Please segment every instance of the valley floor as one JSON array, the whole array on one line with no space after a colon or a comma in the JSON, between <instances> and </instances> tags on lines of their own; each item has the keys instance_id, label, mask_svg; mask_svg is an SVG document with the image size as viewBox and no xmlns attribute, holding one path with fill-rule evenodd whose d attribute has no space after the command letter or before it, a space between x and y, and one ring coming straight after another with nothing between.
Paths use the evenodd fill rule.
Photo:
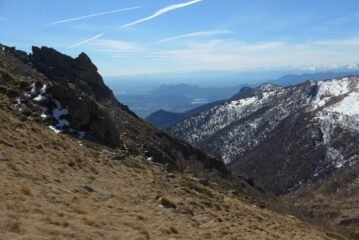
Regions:
<instances>
[{"instance_id":1,"label":"valley floor","mask_svg":"<svg viewBox=\"0 0 359 240\"><path fill-rule=\"evenodd\" d=\"M214 183L207 185L190 175L177 173L167 173L162 166L148 161L142 156L126 156L121 152L108 149L89 143L82 143L77 140L61 134L57 135L42 125L27 119L20 114L13 114L8 108L8 102L0 105L0 240L24 239L29 240L66 239L213 239L332 239L332 236L294 217L273 212L245 201L231 192Z\"/></svg>"}]
</instances>

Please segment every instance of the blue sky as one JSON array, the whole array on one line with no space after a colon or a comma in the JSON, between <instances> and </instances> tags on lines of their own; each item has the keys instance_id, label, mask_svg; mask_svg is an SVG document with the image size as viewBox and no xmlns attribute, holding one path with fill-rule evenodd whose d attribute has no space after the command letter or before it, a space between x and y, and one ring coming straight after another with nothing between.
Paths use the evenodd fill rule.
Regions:
<instances>
[{"instance_id":1,"label":"blue sky","mask_svg":"<svg viewBox=\"0 0 359 240\"><path fill-rule=\"evenodd\" d=\"M85 51L94 61L103 75L110 76L201 71L240 71L261 69L294 68L332 68L340 66L356 66L359 61L359 2L355 0L302 0L298 1L282 0L100 0L0 0L0 42L29 52L32 45L46 45L73 56ZM119 9L128 9L120 13Z\"/></svg>"}]
</instances>

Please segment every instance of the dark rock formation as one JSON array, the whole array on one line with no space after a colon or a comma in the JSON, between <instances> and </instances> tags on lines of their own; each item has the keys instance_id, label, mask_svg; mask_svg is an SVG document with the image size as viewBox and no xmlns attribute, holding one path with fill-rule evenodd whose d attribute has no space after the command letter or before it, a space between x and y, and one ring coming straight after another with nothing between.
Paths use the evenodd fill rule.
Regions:
<instances>
[{"instance_id":1,"label":"dark rock formation","mask_svg":"<svg viewBox=\"0 0 359 240\"><path fill-rule=\"evenodd\" d=\"M168 164L174 168L180 170L191 168L195 171L200 172L205 169L227 175L228 173L224 165L220 160L206 154L195 147L173 137L162 131L155 128L141 120L125 106L118 102L97 71L97 68L86 54L82 53L76 58L72 58L47 47L33 47L33 53L29 55L16 49L0 45L2 51L0 60L0 67L5 69L19 79L23 79L27 83L26 87L17 86L20 90L13 96L19 96L31 91L31 87L35 83L38 89L46 85L46 93L49 99L43 102L43 107L34 102L38 113L45 106L53 114L56 101L69 113L57 119L65 119L69 124L69 130L84 131L88 139L114 148L121 147L134 154L145 153L155 161ZM34 96L28 97L21 96L18 100L23 102L22 98L30 103Z\"/></svg>"},{"instance_id":2,"label":"dark rock formation","mask_svg":"<svg viewBox=\"0 0 359 240\"><path fill-rule=\"evenodd\" d=\"M49 91L55 99L59 101L63 107L67 107L69 111L68 120L70 124L75 130L88 132L87 133L100 143L108 145L112 147L119 147L121 142L119 133L117 129L116 125L104 107L97 102L111 96L112 92L104 83L97 71L97 67L94 65L86 54L82 53L75 59L60 53L53 49L44 47L41 48L33 47L33 53L31 57L32 66L52 80L52 85Z\"/></svg>"}]
</instances>

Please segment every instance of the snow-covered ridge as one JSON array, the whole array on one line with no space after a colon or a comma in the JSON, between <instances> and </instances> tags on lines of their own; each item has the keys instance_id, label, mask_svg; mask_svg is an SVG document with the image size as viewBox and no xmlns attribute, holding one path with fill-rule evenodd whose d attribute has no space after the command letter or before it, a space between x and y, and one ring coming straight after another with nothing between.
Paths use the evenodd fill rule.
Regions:
<instances>
[{"instance_id":1,"label":"snow-covered ridge","mask_svg":"<svg viewBox=\"0 0 359 240\"><path fill-rule=\"evenodd\" d=\"M269 101L270 97L278 93L283 88L270 84L265 84L256 90L257 94L255 96L239 99L241 100L232 100L208 110L183 122L184 128L190 128L195 127L195 128L191 130L191 133L189 137L191 142L198 142L220 130L225 128L230 125L233 121L247 116L258 108L258 106L264 105L265 103ZM205 122L207 123L200 128L197 128L195 126Z\"/></svg>"},{"instance_id":2,"label":"snow-covered ridge","mask_svg":"<svg viewBox=\"0 0 359 240\"><path fill-rule=\"evenodd\" d=\"M209 141L211 147L215 148L218 143L222 158L227 163L231 162L233 158L243 153L259 144L282 120L302 109L308 109L309 112L317 109L323 107L317 114L317 120L320 121L325 141L330 138L325 136L332 134L328 132L330 124L326 122L334 117L336 123L341 122L352 128L357 126L356 122L352 119L348 120L348 117L358 116L359 108L358 78L352 77L347 78L327 80L328 81L313 81L289 88L283 88L279 86L270 84L264 84L256 89L254 95L242 99L229 101L186 119L174 126L171 130L178 136L192 143L199 144ZM258 116L254 117L238 125L234 123L258 113ZM310 86L318 88L314 96L309 94ZM335 98L341 98L340 100L332 102ZM210 138L216 134L216 140ZM302 86L309 85L308 89ZM266 110L261 110L265 108L270 108ZM256 129L261 129L260 133ZM335 116L331 114L335 112Z\"/></svg>"},{"instance_id":3,"label":"snow-covered ridge","mask_svg":"<svg viewBox=\"0 0 359 240\"><path fill-rule=\"evenodd\" d=\"M301 187L324 176L328 176L338 169L352 166L359 162L359 150L357 146L359 142L359 77L348 77L323 81L308 81L293 87L285 88L269 84L262 85L248 94L237 94L238 98L233 98L221 104L183 120L170 129L173 134L185 140L198 145L212 154L221 157L223 161L240 174L261 179L258 175L273 179L279 177L271 183L277 192L281 187L281 191L293 190ZM280 180L280 176L284 177L288 182ZM275 166L274 169L265 169L269 166Z\"/></svg>"}]
</instances>

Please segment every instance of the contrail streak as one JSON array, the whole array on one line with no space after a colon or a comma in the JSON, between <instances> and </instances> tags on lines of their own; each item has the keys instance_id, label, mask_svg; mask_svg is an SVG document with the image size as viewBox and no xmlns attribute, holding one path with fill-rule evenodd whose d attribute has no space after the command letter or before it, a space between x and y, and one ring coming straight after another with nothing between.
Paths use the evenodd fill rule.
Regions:
<instances>
[{"instance_id":1,"label":"contrail streak","mask_svg":"<svg viewBox=\"0 0 359 240\"><path fill-rule=\"evenodd\" d=\"M94 17L106 15L118 13L132 10L140 8L142 8L142 6L137 6L135 7L126 8L110 11L104 12L92 14L84 16L77 17L66 19L55 21L48 24L46 25L54 25L69 22L81 20Z\"/></svg>"},{"instance_id":2,"label":"contrail streak","mask_svg":"<svg viewBox=\"0 0 359 240\"><path fill-rule=\"evenodd\" d=\"M102 34L99 34L95 36L85 40L77 43L73 45L68 48L67 47L67 51L69 49L71 49L86 43L99 38L104 35L104 33L100 33Z\"/></svg>"},{"instance_id":3,"label":"contrail streak","mask_svg":"<svg viewBox=\"0 0 359 240\"><path fill-rule=\"evenodd\" d=\"M160 16L161 15L177 9L189 6L196 3L203 1L201 0L194 0L189 2L178 4L168 6L159 10L152 15L145 18L143 18L128 24L122 25L121 28L125 28L145 22Z\"/></svg>"},{"instance_id":4,"label":"contrail streak","mask_svg":"<svg viewBox=\"0 0 359 240\"><path fill-rule=\"evenodd\" d=\"M233 32L229 30L217 30L215 31L211 31L195 32L181 35L169 38L163 39L159 41L161 43L174 41L178 40L192 37L209 36L221 35L228 34L232 34Z\"/></svg>"}]
</instances>

